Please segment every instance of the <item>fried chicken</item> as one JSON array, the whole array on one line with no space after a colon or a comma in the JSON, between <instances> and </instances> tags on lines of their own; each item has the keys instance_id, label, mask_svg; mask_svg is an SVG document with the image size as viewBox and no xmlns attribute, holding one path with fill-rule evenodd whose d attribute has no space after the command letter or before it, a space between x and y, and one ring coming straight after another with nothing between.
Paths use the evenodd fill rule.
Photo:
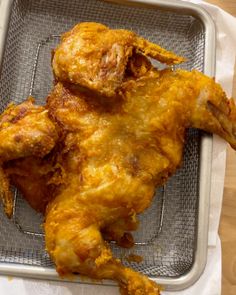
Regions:
<instances>
[{"instance_id":1,"label":"fried chicken","mask_svg":"<svg viewBox=\"0 0 236 295\"><path fill-rule=\"evenodd\" d=\"M33 99L30 98L16 107L14 104L9 105L0 117L0 197L3 202L6 214L11 217L12 211L12 194L9 187L10 184L8 176L3 168L3 164L11 160L31 156L42 158L50 152L54 146L58 136L55 126L48 117L48 111L43 107L33 105Z\"/></svg>"},{"instance_id":2,"label":"fried chicken","mask_svg":"<svg viewBox=\"0 0 236 295\"><path fill-rule=\"evenodd\" d=\"M52 176L55 175L59 167L55 166L49 154L47 157L41 158L33 156L10 161L4 163L3 167L5 174L11 179L11 183L20 190L25 199L27 200L31 207L39 212L44 213L47 205L52 198L55 192L54 191L56 188L54 184L50 183Z\"/></svg>"},{"instance_id":3,"label":"fried chicken","mask_svg":"<svg viewBox=\"0 0 236 295\"><path fill-rule=\"evenodd\" d=\"M189 127L199 127L208 131L212 130L228 140L236 149L235 122L236 122L234 101L227 101L224 93L219 86L211 79L198 72L174 71L169 70L159 71L153 69L144 76L138 79L131 79L123 85L123 101L113 107L101 102L98 107L91 97L87 97L75 90L58 83L48 98L48 106L52 119L68 131L65 141L64 157L62 164L67 174L66 183L61 192L50 204L47 209L45 228L47 249L56 264L59 273L66 274L73 272L80 272L94 278L106 278L118 280L127 294L135 294L130 291L135 281L140 283L140 277L124 268L112 256L107 244L102 238L101 232L109 232L110 237L122 245L122 241L127 245L127 232L135 228L137 224L137 215L150 206L156 185L162 185L181 163L184 141L185 130ZM146 287L146 283L139 286L141 294L158 294L153 286Z\"/></svg>"},{"instance_id":4,"label":"fried chicken","mask_svg":"<svg viewBox=\"0 0 236 295\"><path fill-rule=\"evenodd\" d=\"M167 51L159 46L148 41L127 30L111 30L107 27L101 24L95 23L82 23L77 25L70 31L66 33L62 37L62 41L55 51L52 64L56 79L62 82L69 82L80 86L80 89L86 88L92 90L106 96L111 97L115 95L119 90L124 79L126 68L128 61L136 51L156 59L170 65L180 63L185 60L171 52Z\"/></svg>"},{"instance_id":5,"label":"fried chicken","mask_svg":"<svg viewBox=\"0 0 236 295\"><path fill-rule=\"evenodd\" d=\"M218 134L226 140L236 149L236 108L233 99L228 100L221 87L210 78L196 71L189 72L182 70L158 70L152 66L146 55L153 57L170 64L182 61L183 59L156 46L130 32L123 30L110 30L101 24L87 23L78 25L63 36L62 41L54 53L53 66L56 84L48 97L44 112L48 115L43 119L55 132L52 142L36 161L34 151L38 146L32 141L31 149L26 146L23 154L16 151L14 159L1 152L5 171L25 193L28 199L34 198L35 187L30 191L21 176L25 175L31 161L36 163L29 179L38 179L41 188L35 200L46 199L48 203L45 214L45 231L46 247L60 275L79 273L95 279L111 279L117 281L123 294L130 295L149 294L156 295L161 292L158 285L143 275L123 266L121 262L113 256L107 240L113 239L122 247L131 247L133 242L130 232L138 227L138 215L150 206L156 187L164 184L181 164L186 128L194 127ZM31 202L35 208L41 201ZM9 139L17 134L10 132ZM34 115L27 114L28 121ZM4 150L0 140L0 149Z\"/></svg>"}]
</instances>

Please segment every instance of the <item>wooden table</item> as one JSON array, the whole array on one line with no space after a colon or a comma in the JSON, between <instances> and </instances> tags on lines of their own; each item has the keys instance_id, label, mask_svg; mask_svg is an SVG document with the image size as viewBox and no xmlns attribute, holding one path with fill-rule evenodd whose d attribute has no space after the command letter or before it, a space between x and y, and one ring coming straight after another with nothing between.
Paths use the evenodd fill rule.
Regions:
<instances>
[{"instance_id":1,"label":"wooden table","mask_svg":"<svg viewBox=\"0 0 236 295\"><path fill-rule=\"evenodd\" d=\"M224 189L224 193L223 206L220 227L219 231L222 243L223 257L223 274L222 291L222 295L236 295L236 152L230 148L228 148L227 153L227 164L225 184ZM215 4L219 6L230 13L236 17L236 0L208 0L208 2ZM235 74L233 95L236 99L236 76Z\"/></svg>"}]
</instances>

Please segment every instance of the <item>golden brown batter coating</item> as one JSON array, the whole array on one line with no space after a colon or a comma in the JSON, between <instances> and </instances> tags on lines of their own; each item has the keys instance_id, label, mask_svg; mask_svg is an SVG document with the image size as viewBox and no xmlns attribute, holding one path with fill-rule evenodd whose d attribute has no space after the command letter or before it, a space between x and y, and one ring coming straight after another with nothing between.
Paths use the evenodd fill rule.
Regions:
<instances>
[{"instance_id":1,"label":"golden brown batter coating","mask_svg":"<svg viewBox=\"0 0 236 295\"><path fill-rule=\"evenodd\" d=\"M57 79L62 82L69 82L81 86L110 97L116 95L123 82L127 63L129 59L135 52L139 52L156 59L167 64L176 64L182 62L184 59L138 36L133 32L125 30L112 30L102 24L94 23L82 23L77 25L70 31L66 33L62 36L62 41L55 51L52 63L54 73Z\"/></svg>"},{"instance_id":2,"label":"golden brown batter coating","mask_svg":"<svg viewBox=\"0 0 236 295\"><path fill-rule=\"evenodd\" d=\"M74 272L79 272L98 279L102 278L113 279L118 281L125 294L158 294L157 287L154 283L150 284L136 273L125 268L113 257L108 245L103 239L101 233L107 233L121 245L130 246L127 232L136 228L137 224L137 215L150 206L156 185L162 185L181 163L186 128L197 127L209 131L213 130L227 140L236 149L235 122L235 106L233 100L228 101L220 86L211 79L196 71L190 72L180 70L174 71L168 70L158 71L151 68L145 75L139 78L129 78L122 86L123 100L117 99L116 104L108 104L106 100L99 99L95 97L89 97L71 86L58 83L48 98L48 107L51 117L67 134L64 140L64 147L61 152L64 156L60 163L65 171L65 181L60 192L47 208L45 227L47 249L57 266L58 273L67 274Z\"/></svg>"},{"instance_id":3,"label":"golden brown batter coating","mask_svg":"<svg viewBox=\"0 0 236 295\"><path fill-rule=\"evenodd\" d=\"M9 105L0 117L0 197L3 202L6 214L10 217L12 213L12 194L9 188L10 183L9 182L8 176L2 167L3 163L11 160L30 156L34 156L42 158L50 152L54 146L58 136L55 126L48 117L48 111L45 107L35 106L32 98L30 98L16 107L14 104Z\"/></svg>"},{"instance_id":4,"label":"golden brown batter coating","mask_svg":"<svg viewBox=\"0 0 236 295\"><path fill-rule=\"evenodd\" d=\"M180 63L183 59L125 30L111 30L100 24L86 23L78 25L63 36L62 41L54 53L53 64L56 83L48 97L46 108L34 106L28 102L22 118L22 105L11 108L2 115L2 126L6 120L8 129L0 128L0 136L7 136L6 144L0 141L0 154L4 169L0 171L0 183L7 197L9 183L6 173L10 176L13 182L21 189L32 206L39 210L44 210L45 203L49 202L45 215L46 248L57 267L58 274L65 275L73 273L80 273L96 279L111 279L117 281L123 295L160 295L160 287L143 275L123 266L119 260L114 258L106 240L115 239L120 246L129 247L134 243L129 232L136 229L138 224L137 215L150 206L156 186L162 185L174 173L181 163L186 128L193 127L216 133L226 140L236 149L236 109L233 99L228 100L221 87L210 78L196 71L189 72L182 70L158 70L153 68L146 55L150 56L168 64ZM93 92L84 91L85 87Z\"/></svg>"}]
</instances>

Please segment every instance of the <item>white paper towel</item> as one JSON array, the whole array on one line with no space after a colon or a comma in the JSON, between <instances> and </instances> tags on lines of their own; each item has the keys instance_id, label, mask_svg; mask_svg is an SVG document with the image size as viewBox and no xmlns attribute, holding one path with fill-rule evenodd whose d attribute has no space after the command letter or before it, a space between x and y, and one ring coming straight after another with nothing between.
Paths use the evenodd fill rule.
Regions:
<instances>
[{"instance_id":1,"label":"white paper towel","mask_svg":"<svg viewBox=\"0 0 236 295\"><path fill-rule=\"evenodd\" d=\"M221 295L221 246L218 234L218 228L222 201L224 182L225 160L226 156L225 143L216 136L214 136L213 148L212 181L210 216L209 241L208 256L206 268L203 274L197 282L191 287L186 290L179 292L163 292L163 295ZM217 28L216 79L223 87L229 96L231 96L236 50L236 19L217 7L199 0L190 0L187 2L192 2L202 6L210 13L214 20ZM11 278L0 275L0 295L52 295L119 295L118 287L99 286L62 282L57 282L16 278Z\"/></svg>"},{"instance_id":2,"label":"white paper towel","mask_svg":"<svg viewBox=\"0 0 236 295\"><path fill-rule=\"evenodd\" d=\"M216 73L215 75L216 81L220 83L229 97L232 95L235 59L236 55L236 18L227 13L218 7L204 2L200 0L186 0L184 1L195 3L205 8L212 17L215 23L217 32L216 41ZM208 244L212 246L216 245L216 240L218 231L222 202L225 172L226 154L226 143L214 134L213 143L212 177L211 184L210 215L209 226L209 239Z\"/></svg>"}]
</instances>

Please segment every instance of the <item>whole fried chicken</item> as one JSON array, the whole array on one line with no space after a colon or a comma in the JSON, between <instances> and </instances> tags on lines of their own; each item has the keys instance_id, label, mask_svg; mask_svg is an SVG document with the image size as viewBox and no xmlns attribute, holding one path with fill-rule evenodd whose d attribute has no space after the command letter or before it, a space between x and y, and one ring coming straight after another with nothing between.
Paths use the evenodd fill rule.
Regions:
<instances>
[{"instance_id":1,"label":"whole fried chicken","mask_svg":"<svg viewBox=\"0 0 236 295\"><path fill-rule=\"evenodd\" d=\"M38 156L34 152L37 148L37 143L30 139L31 149L26 146L24 153L18 151L17 140L11 158L0 140L0 147L4 179L9 179L23 191L34 208L43 211L48 202L45 214L45 231L46 247L60 275L79 273L95 279L111 279L118 282L122 295L160 294L160 287L143 275L123 266L119 260L113 257L108 240L115 240L120 246L129 247L134 244L130 232L136 229L138 225L137 215L150 206L156 187L164 184L181 164L186 128L194 127L218 134L226 140L236 149L236 108L233 99L228 100L221 87L210 78L196 71L173 70L169 69L159 70L152 66L146 55L150 56L168 64L181 62L183 59L125 30L111 30L103 25L91 23L82 23L63 36L61 43L55 51L52 62L56 83L46 101L44 121L47 127L41 133L46 139L50 125L53 133L51 144ZM0 126L0 139L3 132L8 132L9 143L18 135L19 130L9 131ZM35 186L28 188L25 176L35 180ZM27 114L24 118L33 119L33 115ZM2 118L6 117L8 113L3 113ZM12 125L20 124L21 119ZM35 163L29 168L31 162Z\"/></svg>"}]
</instances>

